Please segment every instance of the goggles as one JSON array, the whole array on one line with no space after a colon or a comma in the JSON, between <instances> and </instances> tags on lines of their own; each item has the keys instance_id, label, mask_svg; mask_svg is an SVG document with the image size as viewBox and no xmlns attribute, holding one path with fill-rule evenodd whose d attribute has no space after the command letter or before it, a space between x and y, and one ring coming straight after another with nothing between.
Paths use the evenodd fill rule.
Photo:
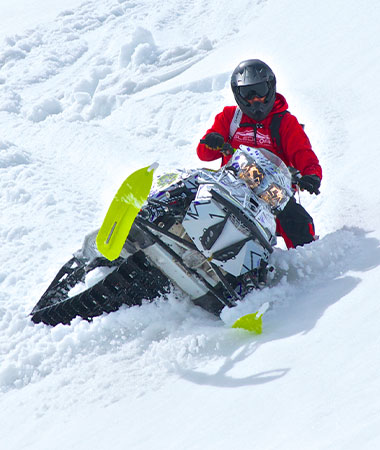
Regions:
<instances>
[{"instance_id":1,"label":"goggles","mask_svg":"<svg viewBox=\"0 0 380 450\"><path fill-rule=\"evenodd\" d=\"M244 98L246 100L251 100L256 97L257 97L261 98L267 96L269 92L269 85L267 81L251 85L242 86L238 87L239 92L240 96Z\"/></svg>"}]
</instances>

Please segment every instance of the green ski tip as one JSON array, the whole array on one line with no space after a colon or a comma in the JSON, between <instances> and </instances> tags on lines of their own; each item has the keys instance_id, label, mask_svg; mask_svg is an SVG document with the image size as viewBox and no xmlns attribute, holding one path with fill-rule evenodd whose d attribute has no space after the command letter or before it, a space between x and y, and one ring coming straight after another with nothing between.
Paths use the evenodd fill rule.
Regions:
<instances>
[{"instance_id":1,"label":"green ski tip","mask_svg":"<svg viewBox=\"0 0 380 450\"><path fill-rule=\"evenodd\" d=\"M253 313L245 315L239 318L232 326L232 328L241 328L253 333L260 334L262 333L262 318L263 314L259 315L258 311L257 313Z\"/></svg>"},{"instance_id":2,"label":"green ski tip","mask_svg":"<svg viewBox=\"0 0 380 450\"><path fill-rule=\"evenodd\" d=\"M101 254L111 261L119 257L133 223L138 213L148 197L153 183L153 174L158 164L156 163L150 166L140 169L132 173L122 184L111 203L102 225L98 233L96 240L97 248Z\"/></svg>"}]
</instances>

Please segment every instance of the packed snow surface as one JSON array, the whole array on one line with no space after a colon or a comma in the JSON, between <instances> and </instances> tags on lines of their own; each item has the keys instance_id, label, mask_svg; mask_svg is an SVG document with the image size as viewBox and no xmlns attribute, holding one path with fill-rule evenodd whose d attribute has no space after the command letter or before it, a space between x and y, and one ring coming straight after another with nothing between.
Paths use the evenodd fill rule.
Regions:
<instances>
[{"instance_id":1,"label":"packed snow surface","mask_svg":"<svg viewBox=\"0 0 380 450\"><path fill-rule=\"evenodd\" d=\"M380 59L380 4L372 1L235 0L231 1L75 0L0 1L2 24L0 36L0 395L1 448L5 450L159 449L368 450L380 449L380 296L378 286L380 278L380 197L379 193L380 133L378 114ZM278 91L287 97L289 108L304 125L325 172L319 197L301 193L301 201L313 216L320 239L311 245L288 252L280 242L272 261L284 274L280 284L250 295L235 308L223 311L221 320L192 305L180 292L174 292L166 299L98 317L91 323L76 318L70 326L33 325L28 315L60 267L79 248L85 235L98 228L116 190L130 172L158 161L159 172L175 168L218 167L218 163L200 163L195 152L196 144L224 105L235 104L229 85L230 73L241 60L260 57L277 73ZM264 333L258 337L229 327L239 315L252 312L268 300L274 305L264 316Z\"/></svg>"}]
</instances>

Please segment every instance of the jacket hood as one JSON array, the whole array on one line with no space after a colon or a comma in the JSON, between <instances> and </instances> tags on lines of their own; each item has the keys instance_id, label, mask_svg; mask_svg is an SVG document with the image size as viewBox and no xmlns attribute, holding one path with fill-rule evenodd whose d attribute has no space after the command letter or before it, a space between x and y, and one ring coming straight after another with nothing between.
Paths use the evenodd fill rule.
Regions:
<instances>
[{"instance_id":1,"label":"jacket hood","mask_svg":"<svg viewBox=\"0 0 380 450\"><path fill-rule=\"evenodd\" d=\"M270 116L276 113L282 112L287 110L288 108L288 104L285 98L282 94L276 93L276 97L275 102L271 111L268 116Z\"/></svg>"}]
</instances>

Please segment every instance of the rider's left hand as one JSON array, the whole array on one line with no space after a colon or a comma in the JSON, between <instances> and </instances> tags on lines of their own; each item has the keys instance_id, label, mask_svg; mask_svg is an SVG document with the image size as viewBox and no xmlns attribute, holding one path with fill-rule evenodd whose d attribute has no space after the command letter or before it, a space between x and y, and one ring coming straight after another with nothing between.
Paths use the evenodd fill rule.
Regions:
<instances>
[{"instance_id":1,"label":"rider's left hand","mask_svg":"<svg viewBox=\"0 0 380 450\"><path fill-rule=\"evenodd\" d=\"M298 182L298 186L299 186L301 190L306 190L311 194L315 193L317 195L320 193L319 188L321 184L321 179L316 175L304 175Z\"/></svg>"}]
</instances>

